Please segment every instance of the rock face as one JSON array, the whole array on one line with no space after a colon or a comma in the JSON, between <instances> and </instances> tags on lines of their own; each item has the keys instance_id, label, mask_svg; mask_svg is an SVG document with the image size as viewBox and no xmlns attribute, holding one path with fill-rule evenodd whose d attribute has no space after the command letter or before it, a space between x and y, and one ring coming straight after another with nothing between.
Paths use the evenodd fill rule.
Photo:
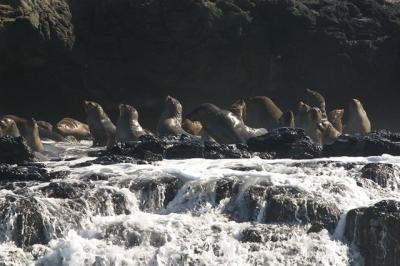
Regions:
<instances>
[{"instance_id":1,"label":"rock face","mask_svg":"<svg viewBox=\"0 0 400 266\"><path fill-rule=\"evenodd\" d=\"M273 0L217 0L160 1L96 0L61 0L45 1L20 0L16 1L3 1L0 5L0 82L8 96L0 99L1 112L16 113L26 116L35 113L40 118L54 122L65 114L79 118L82 114L80 103L83 97L103 102L107 112L123 100L130 99L144 114L144 126L155 124L162 106L162 101L166 94L173 94L180 98L188 110L207 100L211 94L216 104L227 104L242 97L265 94L288 105L294 105L307 87L316 88L334 105L344 105L350 91L364 102L376 127L394 126L399 117L396 97L391 97L398 90L399 76L400 11L399 4L381 0L346 0L342 1L300 0L277 1ZM47 96L46 108L35 108L38 101L42 99L43 95ZM384 109L375 103L377 98L386 103ZM67 94L70 101L60 101Z\"/></svg>"},{"instance_id":2,"label":"rock face","mask_svg":"<svg viewBox=\"0 0 400 266\"><path fill-rule=\"evenodd\" d=\"M399 185L398 179L399 169L395 166L391 164L375 163L371 163L366 165L361 169L361 171L362 177L365 178L369 179L373 181L383 187L388 187L392 189L397 189Z\"/></svg>"},{"instance_id":3,"label":"rock face","mask_svg":"<svg viewBox=\"0 0 400 266\"><path fill-rule=\"evenodd\" d=\"M11 138L13 137L2 137L0 140L0 163L13 164L28 162L33 160L34 156L31 150L27 145L25 140L21 137Z\"/></svg>"},{"instance_id":4,"label":"rock face","mask_svg":"<svg viewBox=\"0 0 400 266\"><path fill-rule=\"evenodd\" d=\"M398 265L400 261L400 240L398 236L400 235L400 202L394 201L382 201L371 207L351 210L347 215L346 222L345 236L359 247L361 254L365 257L365 266L374 265L385 266L394 265Z\"/></svg>"}]
</instances>

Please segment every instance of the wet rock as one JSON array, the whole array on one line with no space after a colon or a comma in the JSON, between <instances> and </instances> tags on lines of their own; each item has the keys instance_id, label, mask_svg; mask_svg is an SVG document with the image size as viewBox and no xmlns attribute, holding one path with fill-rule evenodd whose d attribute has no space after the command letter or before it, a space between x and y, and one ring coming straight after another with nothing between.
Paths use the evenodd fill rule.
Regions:
<instances>
[{"instance_id":1,"label":"wet rock","mask_svg":"<svg viewBox=\"0 0 400 266\"><path fill-rule=\"evenodd\" d=\"M314 233L318 233L322 231L324 228L325 230L325 226L321 223L313 223L309 229L308 228L307 234Z\"/></svg>"},{"instance_id":2,"label":"wet rock","mask_svg":"<svg viewBox=\"0 0 400 266\"><path fill-rule=\"evenodd\" d=\"M14 137L0 137L0 163L13 164L28 162L34 160L34 155L29 147L28 147L24 138L20 137L12 138Z\"/></svg>"},{"instance_id":3,"label":"wet rock","mask_svg":"<svg viewBox=\"0 0 400 266\"><path fill-rule=\"evenodd\" d=\"M400 151L399 134L386 131L376 131L363 135L359 134L351 135L343 135L338 138L334 143L329 145L325 145L323 149L323 155L327 157L332 156L379 156L383 154L400 155Z\"/></svg>"},{"instance_id":4,"label":"wet rock","mask_svg":"<svg viewBox=\"0 0 400 266\"><path fill-rule=\"evenodd\" d=\"M131 214L130 206L129 201L126 195L119 190L107 187L95 187L88 190L85 194L82 199L87 203L89 207L92 212L98 215L106 216L123 215L127 215Z\"/></svg>"},{"instance_id":5,"label":"wet rock","mask_svg":"<svg viewBox=\"0 0 400 266\"><path fill-rule=\"evenodd\" d=\"M225 212L229 213L235 220L242 221L256 221L264 223L278 222L307 224L308 223L319 223L331 232L334 230L341 214L340 210L333 203L325 202L324 199L316 195L312 195L295 187L283 186L273 186L267 182L262 182L249 186L239 193L232 196L229 203L225 207Z\"/></svg>"},{"instance_id":6,"label":"wet rock","mask_svg":"<svg viewBox=\"0 0 400 266\"><path fill-rule=\"evenodd\" d=\"M398 177L399 169L395 166L393 164L379 163L370 163L366 165L361 169L361 174L363 178L369 179L380 185L382 187L388 187L394 190L395 189L399 188Z\"/></svg>"},{"instance_id":7,"label":"wet rock","mask_svg":"<svg viewBox=\"0 0 400 266\"><path fill-rule=\"evenodd\" d=\"M203 145L205 145L204 158L209 159L229 159L248 158L252 157L252 155L248 150L248 149L247 145L243 144L233 144L235 145L220 144L212 142L207 142Z\"/></svg>"},{"instance_id":8,"label":"wet rock","mask_svg":"<svg viewBox=\"0 0 400 266\"><path fill-rule=\"evenodd\" d=\"M276 242L280 241L281 242L289 240L291 236L292 229L288 226L279 226L264 224L260 224L256 225L253 225L242 230L239 237L239 241L246 243L257 243Z\"/></svg>"},{"instance_id":9,"label":"wet rock","mask_svg":"<svg viewBox=\"0 0 400 266\"><path fill-rule=\"evenodd\" d=\"M180 178L172 176L163 177L151 179L142 179L134 180L134 183L130 186L130 190L135 192L139 201L140 209L146 211L156 211L166 207L168 203L174 199L179 189L183 186L184 182Z\"/></svg>"},{"instance_id":10,"label":"wet rock","mask_svg":"<svg viewBox=\"0 0 400 266\"><path fill-rule=\"evenodd\" d=\"M217 204L219 204L221 200L225 199L226 198L231 198L233 194L234 195L239 193L240 185L242 182L236 177L229 177L220 179L216 182L215 191L215 200Z\"/></svg>"},{"instance_id":11,"label":"wet rock","mask_svg":"<svg viewBox=\"0 0 400 266\"><path fill-rule=\"evenodd\" d=\"M91 174L82 178L84 179L82 180L89 181L105 181L109 179L111 177L106 175L100 174Z\"/></svg>"},{"instance_id":12,"label":"wet rock","mask_svg":"<svg viewBox=\"0 0 400 266\"><path fill-rule=\"evenodd\" d=\"M49 181L52 179L61 179L66 177L70 173L67 171L62 171L50 172L43 166L39 164L35 165L33 164L24 166L14 165L0 164L0 182L5 182L28 181L37 181L44 182Z\"/></svg>"},{"instance_id":13,"label":"wet rock","mask_svg":"<svg viewBox=\"0 0 400 266\"><path fill-rule=\"evenodd\" d=\"M134 158L126 156L116 155L110 155L106 156L102 156L92 161L89 162L93 164L108 165L123 163L126 163L135 164L138 162Z\"/></svg>"},{"instance_id":14,"label":"wet rock","mask_svg":"<svg viewBox=\"0 0 400 266\"><path fill-rule=\"evenodd\" d=\"M314 144L310 138L306 135L303 129L295 128L280 128L272 130L263 136L258 137L249 139L247 143L248 147L250 151L259 152L275 152L278 158L284 158L307 159L312 158L319 157L322 150L320 146Z\"/></svg>"},{"instance_id":15,"label":"wet rock","mask_svg":"<svg viewBox=\"0 0 400 266\"><path fill-rule=\"evenodd\" d=\"M72 183L60 182L54 183L56 182L51 182L50 184L40 189L45 196L50 198L71 199L82 197L85 191L85 190L89 188L89 186L83 183Z\"/></svg>"},{"instance_id":16,"label":"wet rock","mask_svg":"<svg viewBox=\"0 0 400 266\"><path fill-rule=\"evenodd\" d=\"M247 242L263 243L263 236L260 231L255 228L247 228L241 232L241 241L246 243Z\"/></svg>"},{"instance_id":17,"label":"wet rock","mask_svg":"<svg viewBox=\"0 0 400 266\"><path fill-rule=\"evenodd\" d=\"M345 235L348 240L357 245L365 260L365 266L373 266L378 265L382 266L397 265L400 260L400 202L390 200L386 200L369 207L354 209L348 212L346 219Z\"/></svg>"},{"instance_id":18,"label":"wet rock","mask_svg":"<svg viewBox=\"0 0 400 266\"><path fill-rule=\"evenodd\" d=\"M204 158L205 148L201 141L197 140L186 140L179 142L166 149L165 154L165 158L168 159L179 159L200 158Z\"/></svg>"}]
</instances>

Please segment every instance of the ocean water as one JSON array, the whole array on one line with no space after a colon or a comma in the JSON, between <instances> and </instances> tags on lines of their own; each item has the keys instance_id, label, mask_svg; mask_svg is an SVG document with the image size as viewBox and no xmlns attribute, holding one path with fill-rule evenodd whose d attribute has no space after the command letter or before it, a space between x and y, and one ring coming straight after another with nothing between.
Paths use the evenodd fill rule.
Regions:
<instances>
[{"instance_id":1,"label":"ocean water","mask_svg":"<svg viewBox=\"0 0 400 266\"><path fill-rule=\"evenodd\" d=\"M369 180L361 178L360 169L367 163L390 163L399 166L400 158L387 155L366 158L356 157L329 158L312 160L263 160L259 158L216 160L197 159L181 160L166 160L150 164L136 164L92 165L76 167L81 163L96 159L87 156L91 142L82 142L78 144L46 142L45 146L49 156L43 162L49 171L70 171L68 178L57 179L50 182L25 182L19 186L3 186L0 192L0 206L9 206L0 211L0 265L323 265L363 265L363 259L356 248L343 237L346 213L351 209L371 205L383 199L400 199L398 178L389 188L383 188ZM330 233L325 229L317 233L307 233L312 223L305 223L293 213L293 218L288 222L265 222L267 200L261 195L248 192L266 185L273 188L292 188L304 195L296 202L313 201L328 206L334 206L340 211L341 217L335 230ZM220 181L234 180L237 185L234 195L221 196ZM255 241L244 237L249 230L258 233ZM19 207L27 218L21 222ZM1 203L12 197L11 203ZM59 161L50 160L54 157L61 157ZM34 225L29 224L29 219L35 220ZM41 230L32 233L32 228ZM250 205L249 194L252 200Z\"/></svg>"}]
</instances>

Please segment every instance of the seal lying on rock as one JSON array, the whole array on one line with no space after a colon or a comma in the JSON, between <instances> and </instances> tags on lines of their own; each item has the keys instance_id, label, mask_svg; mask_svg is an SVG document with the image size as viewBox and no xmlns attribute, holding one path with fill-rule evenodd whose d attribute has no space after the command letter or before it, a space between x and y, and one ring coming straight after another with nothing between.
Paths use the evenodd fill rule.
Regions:
<instances>
[{"instance_id":1,"label":"seal lying on rock","mask_svg":"<svg viewBox=\"0 0 400 266\"><path fill-rule=\"evenodd\" d=\"M123 104L119 104L119 110L120 112L116 130L116 137L118 142L122 142L133 141L138 140L139 137L145 135L152 135L152 133L142 128L138 120L139 119L139 115L137 111L133 106Z\"/></svg>"},{"instance_id":2,"label":"seal lying on rock","mask_svg":"<svg viewBox=\"0 0 400 266\"><path fill-rule=\"evenodd\" d=\"M296 114L295 119L296 127L305 129L304 128L307 126L308 120L308 112L310 111L311 107L305 103L301 101L300 101L298 105Z\"/></svg>"},{"instance_id":3,"label":"seal lying on rock","mask_svg":"<svg viewBox=\"0 0 400 266\"><path fill-rule=\"evenodd\" d=\"M241 121L245 121L246 117L246 102L242 99L239 100L233 103L229 109L229 111L236 115Z\"/></svg>"},{"instance_id":4,"label":"seal lying on rock","mask_svg":"<svg viewBox=\"0 0 400 266\"><path fill-rule=\"evenodd\" d=\"M319 93L315 91L308 89L307 90L307 103L312 107L317 107L320 109L322 116L323 119L327 119L326 105L325 98Z\"/></svg>"},{"instance_id":5,"label":"seal lying on rock","mask_svg":"<svg viewBox=\"0 0 400 266\"><path fill-rule=\"evenodd\" d=\"M310 109L307 113L307 120L304 125L304 129L307 135L316 143L321 145L324 144L331 144L340 136L340 132L338 132L328 120L323 118L323 115L320 109L316 107Z\"/></svg>"},{"instance_id":6,"label":"seal lying on rock","mask_svg":"<svg viewBox=\"0 0 400 266\"><path fill-rule=\"evenodd\" d=\"M57 123L56 128L57 132L59 132L63 137L71 136L75 137L78 140L87 140L91 139L91 137L90 130L88 125L77 120L72 118L64 118Z\"/></svg>"},{"instance_id":7,"label":"seal lying on rock","mask_svg":"<svg viewBox=\"0 0 400 266\"><path fill-rule=\"evenodd\" d=\"M361 133L363 134L371 132L371 124L366 112L362 104L359 100L355 99L352 99L349 105L347 110L345 111L346 121L344 129L344 132L347 133L352 134L357 133Z\"/></svg>"},{"instance_id":8,"label":"seal lying on rock","mask_svg":"<svg viewBox=\"0 0 400 266\"><path fill-rule=\"evenodd\" d=\"M20 135L20 133L16 123L15 122L15 121L9 118L4 118L0 119L0 137L8 136L13 137L19 137Z\"/></svg>"},{"instance_id":9,"label":"seal lying on rock","mask_svg":"<svg viewBox=\"0 0 400 266\"><path fill-rule=\"evenodd\" d=\"M190 121L192 120L185 118L182 123L182 128L187 132L192 135L199 136L201 136L202 132L202 128L203 128L202 124L198 121Z\"/></svg>"},{"instance_id":10,"label":"seal lying on rock","mask_svg":"<svg viewBox=\"0 0 400 266\"><path fill-rule=\"evenodd\" d=\"M279 121L282 117L283 113L279 107L269 98L265 96L256 96L249 99L246 106L246 124L251 127L256 128L262 128L271 129L279 127L280 125Z\"/></svg>"},{"instance_id":11,"label":"seal lying on rock","mask_svg":"<svg viewBox=\"0 0 400 266\"><path fill-rule=\"evenodd\" d=\"M33 151L38 152L40 153L44 151L44 148L39 135L39 127L35 119L31 118L32 119L27 119L25 125L25 129L26 135L24 136L26 140L28 145Z\"/></svg>"},{"instance_id":12,"label":"seal lying on rock","mask_svg":"<svg viewBox=\"0 0 400 266\"><path fill-rule=\"evenodd\" d=\"M223 144L242 143L246 142L250 138L262 135L267 133L267 130L263 128L258 129L254 129L247 126L235 115L233 113L226 110L223 110L213 104L209 103L204 103L190 113L187 117L192 120L196 121L200 121L203 126L204 131L219 143Z\"/></svg>"},{"instance_id":13,"label":"seal lying on rock","mask_svg":"<svg viewBox=\"0 0 400 266\"><path fill-rule=\"evenodd\" d=\"M336 109L331 111L330 111L328 115L328 119L337 130L341 133L343 132L343 123L344 109Z\"/></svg>"},{"instance_id":14,"label":"seal lying on rock","mask_svg":"<svg viewBox=\"0 0 400 266\"><path fill-rule=\"evenodd\" d=\"M93 136L93 146L106 146L111 145L115 143L116 129L115 125L112 122L101 106L97 103L89 101L84 101L84 110L85 108L87 122L92 136Z\"/></svg>"},{"instance_id":15,"label":"seal lying on rock","mask_svg":"<svg viewBox=\"0 0 400 266\"><path fill-rule=\"evenodd\" d=\"M170 96L166 96L165 103L163 113L162 113L157 126L157 132L160 137L171 136L181 136L182 134L192 136L182 128L182 115L183 109L181 103L176 99Z\"/></svg>"},{"instance_id":16,"label":"seal lying on rock","mask_svg":"<svg viewBox=\"0 0 400 266\"><path fill-rule=\"evenodd\" d=\"M66 141L65 138L58 133L54 131L53 126L51 123L44 121L37 121L37 122L39 129L39 134L41 139L48 139L56 141Z\"/></svg>"},{"instance_id":17,"label":"seal lying on rock","mask_svg":"<svg viewBox=\"0 0 400 266\"><path fill-rule=\"evenodd\" d=\"M283 114L279 120L279 122L282 127L295 128L295 120L293 111L289 110L289 111L283 113Z\"/></svg>"}]
</instances>

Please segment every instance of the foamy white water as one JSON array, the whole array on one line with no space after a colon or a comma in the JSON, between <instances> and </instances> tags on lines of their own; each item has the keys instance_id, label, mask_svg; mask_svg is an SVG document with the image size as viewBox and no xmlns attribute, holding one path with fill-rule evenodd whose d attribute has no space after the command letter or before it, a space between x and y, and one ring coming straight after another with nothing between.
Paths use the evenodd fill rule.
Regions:
<instances>
[{"instance_id":1,"label":"foamy white water","mask_svg":"<svg viewBox=\"0 0 400 266\"><path fill-rule=\"evenodd\" d=\"M61 157L68 160L44 162L50 171L71 171L68 178L41 183L27 182L23 188L15 189L2 188L0 198L15 197L17 202L32 198L43 219L45 240L32 246L19 247L12 241L18 214L9 211L0 229L0 261L7 265L254 265L361 265L362 259L356 250L350 247L342 236L345 224L343 218L350 209L371 205L383 199L400 199L399 188L382 188L372 181L361 178L360 170L366 163L381 162L400 165L400 157L385 156L362 158L335 158L312 160L263 160L258 158L226 160L191 159L187 160L166 160L152 164L140 165L123 163L112 165L92 165L84 167L72 167L80 163L94 159L86 156L90 143L70 144L56 144L49 142L47 146L49 150L61 152ZM334 234L324 229L318 233L307 233L311 223L303 223L294 216L293 222L284 223L276 222L265 223L265 199L261 197L253 205L249 205L249 195L249 189L260 184L275 188L292 188L300 191L304 201L315 201L327 206L335 205L342 215ZM216 191L220 181L233 179L239 184L233 201L230 197L221 197ZM246 232L257 232L255 239L246 237ZM53 188L61 184L60 190Z\"/></svg>"}]
</instances>

